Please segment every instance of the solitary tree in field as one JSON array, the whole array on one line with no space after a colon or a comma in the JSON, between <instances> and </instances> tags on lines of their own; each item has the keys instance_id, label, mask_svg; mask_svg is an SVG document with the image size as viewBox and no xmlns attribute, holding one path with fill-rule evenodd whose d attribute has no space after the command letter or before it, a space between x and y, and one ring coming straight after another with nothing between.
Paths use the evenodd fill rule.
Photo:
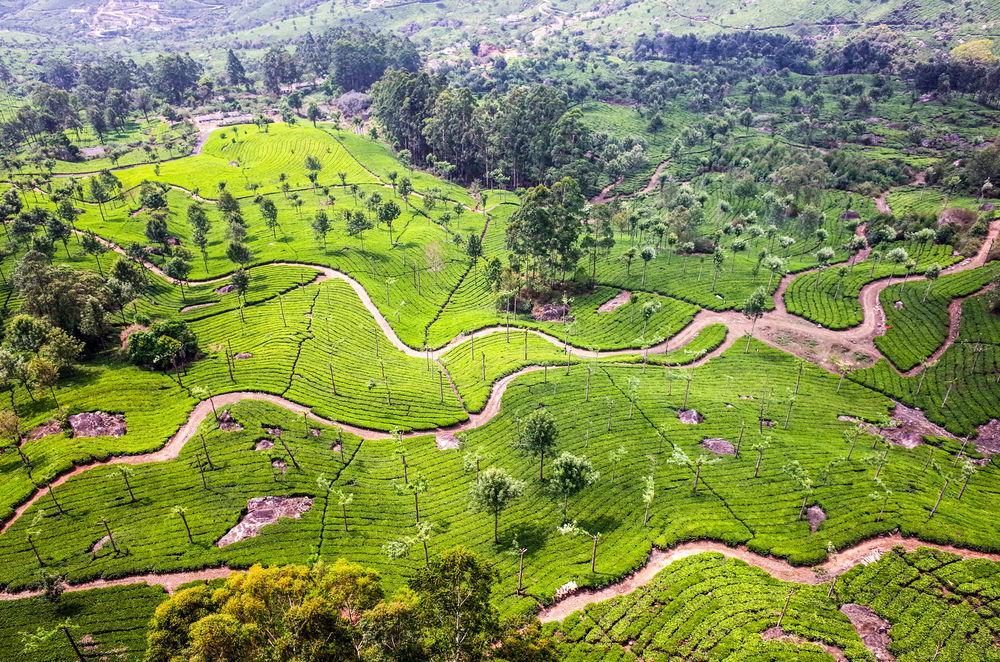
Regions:
<instances>
[{"instance_id":1,"label":"solitary tree in field","mask_svg":"<svg viewBox=\"0 0 1000 662\"><path fill-rule=\"evenodd\" d=\"M23 466L31 473L32 463L21 446L22 441L21 426L21 420L14 411L4 410L0 412L0 436L12 440L11 446L16 450Z\"/></svg>"},{"instance_id":2,"label":"solitary tree in field","mask_svg":"<svg viewBox=\"0 0 1000 662\"><path fill-rule=\"evenodd\" d=\"M655 258L656 254L655 248L651 246L646 246L641 249L639 255L643 262L643 268L641 285L645 285L646 278L649 262Z\"/></svg>"},{"instance_id":3,"label":"solitary tree in field","mask_svg":"<svg viewBox=\"0 0 1000 662\"><path fill-rule=\"evenodd\" d=\"M408 198L414 191L411 181L408 177L403 177L400 181L398 187L398 194L404 200L404 205L409 206Z\"/></svg>"},{"instance_id":4,"label":"solitary tree in field","mask_svg":"<svg viewBox=\"0 0 1000 662\"><path fill-rule=\"evenodd\" d=\"M927 281L927 285L923 294L922 301L926 302L927 298L934 283L940 275L941 271L941 267L937 264L932 264L925 272L925 277Z\"/></svg>"},{"instance_id":5,"label":"solitary tree in field","mask_svg":"<svg viewBox=\"0 0 1000 662\"><path fill-rule=\"evenodd\" d=\"M384 546L384 550L388 557L392 559L402 558L408 554L410 549L418 543L422 545L424 554L425 566L430 566L430 560L428 544L433 526L432 522L425 520L416 525L417 530L415 535L411 536L403 536L398 539L387 542Z\"/></svg>"},{"instance_id":6,"label":"solitary tree in field","mask_svg":"<svg viewBox=\"0 0 1000 662\"><path fill-rule=\"evenodd\" d=\"M186 517L186 508L178 505L172 509L172 513L180 518L185 529L189 543L193 543L192 533Z\"/></svg>"},{"instance_id":7,"label":"solitary tree in field","mask_svg":"<svg viewBox=\"0 0 1000 662\"><path fill-rule=\"evenodd\" d=\"M540 408L531 412L523 423L517 443L518 447L532 455L538 456L540 461L539 470L539 479L544 481L544 456L554 450L558 436L555 420L551 414L545 408Z\"/></svg>"},{"instance_id":8,"label":"solitary tree in field","mask_svg":"<svg viewBox=\"0 0 1000 662\"><path fill-rule=\"evenodd\" d=\"M599 474L587 458L573 455L567 452L562 452L552 463L549 482L551 490L562 499L562 512L563 522L567 521L568 500L584 488L592 484L598 480Z\"/></svg>"},{"instance_id":9,"label":"solitary tree in field","mask_svg":"<svg viewBox=\"0 0 1000 662\"><path fill-rule=\"evenodd\" d=\"M500 513L513 501L522 495L524 490L524 483L515 479L502 469L495 467L491 467L480 473L472 487L471 493L473 502L478 509L491 513L494 518L494 542L499 544L498 527Z\"/></svg>"},{"instance_id":10,"label":"solitary tree in field","mask_svg":"<svg viewBox=\"0 0 1000 662\"><path fill-rule=\"evenodd\" d=\"M93 232L89 231L81 237L81 244L83 249L86 253L94 256L100 275L104 277L100 256L109 250L97 237Z\"/></svg>"},{"instance_id":11,"label":"solitary tree in field","mask_svg":"<svg viewBox=\"0 0 1000 662\"><path fill-rule=\"evenodd\" d=\"M395 242L392 235L393 223L400 215L400 209L393 201L389 200L380 205L377 212L379 222L386 224L389 232L390 244L394 246Z\"/></svg>"},{"instance_id":12,"label":"solitary tree in field","mask_svg":"<svg viewBox=\"0 0 1000 662\"><path fill-rule=\"evenodd\" d=\"M322 116L321 112L319 108L315 103L311 103L308 107L307 112L307 117L315 128L317 122Z\"/></svg>"},{"instance_id":13,"label":"solitary tree in field","mask_svg":"<svg viewBox=\"0 0 1000 662\"><path fill-rule=\"evenodd\" d=\"M900 265L904 265L909 259L909 255L907 251L901 247L890 249L885 255L885 259L894 265L890 273L887 289L891 289L895 275L895 266Z\"/></svg>"},{"instance_id":14,"label":"solitary tree in field","mask_svg":"<svg viewBox=\"0 0 1000 662\"><path fill-rule=\"evenodd\" d=\"M62 409L56 396L55 388L58 382L59 374L59 367L50 359L44 356L39 355L30 359L27 365L28 376L31 382L40 388L49 390L57 409L61 412Z\"/></svg>"},{"instance_id":15,"label":"solitary tree in field","mask_svg":"<svg viewBox=\"0 0 1000 662\"><path fill-rule=\"evenodd\" d=\"M227 257L241 268L253 260L253 253L246 245L239 242L233 241L227 246Z\"/></svg>"},{"instance_id":16,"label":"solitary tree in field","mask_svg":"<svg viewBox=\"0 0 1000 662\"><path fill-rule=\"evenodd\" d=\"M644 505L643 526L647 526L650 516L650 509L655 497L655 481L653 475L648 475L643 481L643 485L642 500Z\"/></svg>"},{"instance_id":17,"label":"solitary tree in field","mask_svg":"<svg viewBox=\"0 0 1000 662\"><path fill-rule=\"evenodd\" d=\"M360 211L345 210L344 215L346 223L346 228L348 235L359 238L362 252L364 249L364 232L372 228L372 223L364 213Z\"/></svg>"},{"instance_id":18,"label":"solitary tree in field","mask_svg":"<svg viewBox=\"0 0 1000 662\"><path fill-rule=\"evenodd\" d=\"M759 471L763 460L764 452L770 445L770 438L766 438L760 441L759 441L752 446L752 448L757 454L753 478L759 477Z\"/></svg>"},{"instance_id":19,"label":"solitary tree in field","mask_svg":"<svg viewBox=\"0 0 1000 662\"><path fill-rule=\"evenodd\" d=\"M175 256L166 262L164 266L164 272L167 276L175 281L179 287L182 297L182 301L186 301L186 297L184 287L187 276L191 273L191 264L179 256Z\"/></svg>"},{"instance_id":20,"label":"solitary tree in field","mask_svg":"<svg viewBox=\"0 0 1000 662\"><path fill-rule=\"evenodd\" d=\"M627 277L631 276L631 266L634 261L638 256L638 251L634 248L628 248L622 255L622 259L626 265Z\"/></svg>"},{"instance_id":21,"label":"solitary tree in field","mask_svg":"<svg viewBox=\"0 0 1000 662\"><path fill-rule=\"evenodd\" d=\"M398 483L393 486L396 492L399 496L412 495L414 499L415 513L415 520L419 525L420 521L419 495L428 491L429 484L422 474L417 474L416 479L411 482Z\"/></svg>"},{"instance_id":22,"label":"solitary tree in field","mask_svg":"<svg viewBox=\"0 0 1000 662\"><path fill-rule=\"evenodd\" d=\"M671 456L667 461L668 463L687 467L691 468L694 473L694 479L692 485L692 494L696 494L700 481L700 476L703 466L707 464L712 464L721 460L721 458L712 458L702 453L692 460L681 448L675 447Z\"/></svg>"},{"instance_id":23,"label":"solitary tree in field","mask_svg":"<svg viewBox=\"0 0 1000 662\"><path fill-rule=\"evenodd\" d=\"M349 532L347 512L347 507L353 503L353 494L344 492L344 491L338 491L338 504L341 507L343 523L345 532Z\"/></svg>"},{"instance_id":24,"label":"solitary tree in field","mask_svg":"<svg viewBox=\"0 0 1000 662\"><path fill-rule=\"evenodd\" d=\"M261 196L258 203L259 208L266 227L272 232L272 236L276 238L276 230L279 226L278 219L278 210L276 205L271 198Z\"/></svg>"},{"instance_id":25,"label":"solitary tree in field","mask_svg":"<svg viewBox=\"0 0 1000 662\"><path fill-rule=\"evenodd\" d=\"M880 511L875 521L877 522L881 522L883 518L885 510L891 497L892 492L884 483L881 479L876 479L875 482L876 490L869 494L869 496L872 500L880 505Z\"/></svg>"},{"instance_id":26,"label":"solitary tree in field","mask_svg":"<svg viewBox=\"0 0 1000 662\"><path fill-rule=\"evenodd\" d=\"M235 271L230 277L230 281L239 299L241 299L245 302L246 296L250 283L250 277L248 272L245 269L241 268Z\"/></svg>"},{"instance_id":27,"label":"solitary tree in field","mask_svg":"<svg viewBox=\"0 0 1000 662\"><path fill-rule=\"evenodd\" d=\"M557 529L562 535L579 535L589 537L592 541L591 561L590 565L592 574L596 572L596 559L599 539L601 535L599 532L590 532L577 525L576 521L564 524Z\"/></svg>"},{"instance_id":28,"label":"solitary tree in field","mask_svg":"<svg viewBox=\"0 0 1000 662\"><path fill-rule=\"evenodd\" d=\"M309 178L315 188L317 178L323 167L322 161L314 155L307 155L305 158L304 164L306 171L314 176Z\"/></svg>"},{"instance_id":29,"label":"solitary tree in field","mask_svg":"<svg viewBox=\"0 0 1000 662\"><path fill-rule=\"evenodd\" d=\"M724 260L724 254L721 248L717 248L713 254L713 279L711 288L714 293L719 273L722 271Z\"/></svg>"},{"instance_id":30,"label":"solitary tree in field","mask_svg":"<svg viewBox=\"0 0 1000 662\"><path fill-rule=\"evenodd\" d=\"M813 489L813 482L806 472L801 463L796 460L792 460L782 467L783 472L789 476L797 485L803 494L803 499L800 508L798 519L801 520L805 518L806 508L808 501Z\"/></svg>"},{"instance_id":31,"label":"solitary tree in field","mask_svg":"<svg viewBox=\"0 0 1000 662\"><path fill-rule=\"evenodd\" d=\"M750 341L753 337L754 329L757 322L763 315L765 310L767 296L764 288L758 288L747 299L742 308L742 312L747 318L751 320L751 327L747 337L745 352L749 352Z\"/></svg>"},{"instance_id":32,"label":"solitary tree in field","mask_svg":"<svg viewBox=\"0 0 1000 662\"><path fill-rule=\"evenodd\" d=\"M326 237L330 227L330 223L328 215L322 210L318 210L315 215L311 224L312 229L315 237L320 243L324 252L326 248Z\"/></svg>"}]
</instances>

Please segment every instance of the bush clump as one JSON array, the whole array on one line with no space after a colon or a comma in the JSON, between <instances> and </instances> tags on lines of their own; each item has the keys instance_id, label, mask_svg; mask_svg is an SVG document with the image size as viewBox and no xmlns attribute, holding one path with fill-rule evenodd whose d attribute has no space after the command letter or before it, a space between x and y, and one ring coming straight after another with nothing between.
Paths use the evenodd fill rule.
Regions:
<instances>
[{"instance_id":1,"label":"bush clump","mask_svg":"<svg viewBox=\"0 0 1000 662\"><path fill-rule=\"evenodd\" d=\"M134 364L161 370L165 370L182 364L196 357L198 353L197 338L185 322L177 320L162 320L156 322L146 331L138 331L130 336L127 351L128 359Z\"/></svg>"}]
</instances>

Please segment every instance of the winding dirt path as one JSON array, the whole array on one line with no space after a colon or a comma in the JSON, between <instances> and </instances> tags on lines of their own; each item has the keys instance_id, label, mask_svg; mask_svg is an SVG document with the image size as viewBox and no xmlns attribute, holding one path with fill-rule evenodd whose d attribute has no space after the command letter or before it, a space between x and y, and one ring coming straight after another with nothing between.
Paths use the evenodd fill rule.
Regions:
<instances>
[{"instance_id":1,"label":"winding dirt path","mask_svg":"<svg viewBox=\"0 0 1000 662\"><path fill-rule=\"evenodd\" d=\"M833 554L824 562L813 567L794 566L783 560L749 551L744 546L730 547L718 542L705 540L682 543L667 550L654 549L641 569L617 582L602 589L577 591L541 609L538 615L542 623L562 620L572 613L592 604L629 594L651 582L659 572L676 561L703 553L718 553L761 569L780 581L814 585L825 583L858 565L873 563L885 553L896 547L911 551L921 548L931 548L954 554L966 559L983 559L1000 563L1000 555L921 541L901 536L897 533L867 540ZM162 586L169 593L173 593L181 586L191 582L223 579L239 569L222 566L196 570L135 575L112 579L99 579L68 585L65 591L72 592L143 583L153 586ZM0 601L9 601L35 597L43 594L40 589L12 592L0 592Z\"/></svg>"},{"instance_id":2,"label":"winding dirt path","mask_svg":"<svg viewBox=\"0 0 1000 662\"><path fill-rule=\"evenodd\" d=\"M867 540L833 554L821 564L809 567L792 565L784 560L750 551L744 546L730 547L718 542L704 540L682 543L668 550L654 549L646 563L642 568L620 581L599 590L582 590L569 595L542 609L538 616L543 623L561 620L570 614L589 605L630 593L649 583L662 570L676 561L705 552L716 552L762 569L773 577L782 581L813 585L824 583L860 564L868 564L896 546L910 552L924 546L957 555L967 559L984 559L1000 563L1000 554L980 552L947 545L941 545L904 537L897 533Z\"/></svg>"}]
</instances>

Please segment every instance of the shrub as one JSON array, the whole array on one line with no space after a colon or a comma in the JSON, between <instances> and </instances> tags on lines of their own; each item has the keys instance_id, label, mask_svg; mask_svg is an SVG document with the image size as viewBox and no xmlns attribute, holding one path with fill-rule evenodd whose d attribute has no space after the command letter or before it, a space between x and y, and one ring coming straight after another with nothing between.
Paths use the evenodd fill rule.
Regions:
<instances>
[{"instance_id":1,"label":"shrub","mask_svg":"<svg viewBox=\"0 0 1000 662\"><path fill-rule=\"evenodd\" d=\"M148 331L135 332L130 338L127 351L129 360L135 364L162 370L177 366L195 357L198 352L197 338L185 322L177 320L157 321Z\"/></svg>"}]
</instances>

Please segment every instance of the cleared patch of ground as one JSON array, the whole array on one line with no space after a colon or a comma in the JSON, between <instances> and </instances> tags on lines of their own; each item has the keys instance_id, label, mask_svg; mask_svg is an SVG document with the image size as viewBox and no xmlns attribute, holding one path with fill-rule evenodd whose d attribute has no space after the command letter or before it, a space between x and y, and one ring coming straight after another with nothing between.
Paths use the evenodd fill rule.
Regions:
<instances>
[{"instance_id":1,"label":"cleared patch of ground","mask_svg":"<svg viewBox=\"0 0 1000 662\"><path fill-rule=\"evenodd\" d=\"M631 292L626 290L621 290L620 292L597 308L597 313L601 314L612 312L625 305L631 300Z\"/></svg>"}]
</instances>

